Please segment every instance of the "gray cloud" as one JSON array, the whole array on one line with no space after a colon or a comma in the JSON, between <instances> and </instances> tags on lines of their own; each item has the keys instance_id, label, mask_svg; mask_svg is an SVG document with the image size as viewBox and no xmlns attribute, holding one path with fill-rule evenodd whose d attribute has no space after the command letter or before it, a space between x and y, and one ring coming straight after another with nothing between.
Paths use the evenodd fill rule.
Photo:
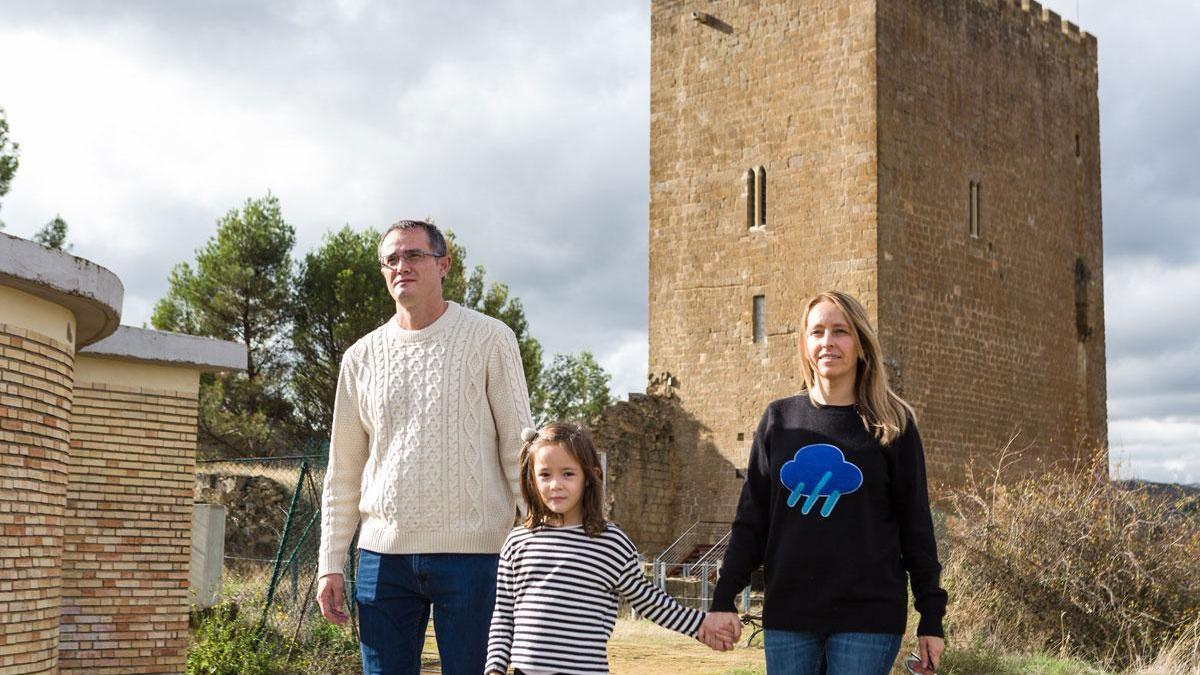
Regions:
<instances>
[{"instance_id":1,"label":"gray cloud","mask_svg":"<svg viewBox=\"0 0 1200 675\"><path fill-rule=\"evenodd\" d=\"M1110 426L1110 458L1113 474L1119 477L1134 477L1161 482L1174 482L1190 484L1200 484L1200 456L1195 449L1200 440L1200 426L1194 418L1190 420L1173 418L1152 417L1114 421Z\"/></svg>"},{"instance_id":2,"label":"gray cloud","mask_svg":"<svg viewBox=\"0 0 1200 675\"><path fill-rule=\"evenodd\" d=\"M1200 482L1200 311L1200 176L1192 168L1200 148L1200 130L1193 121L1200 116L1200 90L1183 84L1200 80L1200 51L1190 47L1189 33L1200 23L1200 6L1185 2L1159 2L1142 5L1134 14L1111 2L1085 9L1083 26L1098 36L1099 49L1103 203L1105 238L1106 333L1108 354L1110 438L1115 473L1163 481Z\"/></svg>"},{"instance_id":3,"label":"gray cloud","mask_svg":"<svg viewBox=\"0 0 1200 675\"><path fill-rule=\"evenodd\" d=\"M1200 129L1194 122L1200 114L1200 89L1184 84L1200 80L1200 52L1191 48L1190 32L1200 23L1200 6L1187 2L1146 3L1134 14L1111 2L1085 10L1086 27L1098 36L1099 50L1102 159L1106 245L1110 258L1128 255L1151 256L1176 264L1195 259L1200 252L1200 228L1196 228L1200 205L1200 174L1190 169L1200 148Z\"/></svg>"},{"instance_id":4,"label":"gray cloud","mask_svg":"<svg viewBox=\"0 0 1200 675\"><path fill-rule=\"evenodd\" d=\"M51 20L64 36L64 55L120 45L114 66L92 77L111 77L134 98L199 100L202 105L152 113L161 117L186 116L191 120L155 139L133 139L112 161L130 163L132 173L149 174L148 163L159 163L157 175L143 175L145 193L128 196L121 209L136 216L134 244L101 232L96 213L72 217L78 252L105 262L123 277L130 292L126 319L136 323L166 287L166 272L210 236L216 218L245 199L273 188L298 232L297 254L317 244L324 230L346 224L377 227L400 217L431 216L460 235L474 264L485 264L490 280L507 282L525 302L533 329L551 354L589 348L602 358L608 353L629 368L629 344L645 341L648 84L648 8L641 3L437 3L236 3L232 5L153 2L112 7L102 2L28 7L7 19L24 30L45 30ZM14 193L10 231L29 234L41 218ZM645 365L619 375L623 388L641 388ZM183 132L193 137L191 150L171 142ZM35 167L26 166L19 177L39 180ZM191 189L225 180L227 189ZM38 201L62 204L62 196L41 195ZM574 308L569 320L561 320L564 305ZM227 153L228 167L211 157ZM295 171L311 174L300 185ZM283 153L278 163L263 158Z\"/></svg>"},{"instance_id":5,"label":"gray cloud","mask_svg":"<svg viewBox=\"0 0 1200 675\"><path fill-rule=\"evenodd\" d=\"M212 235L216 219L248 198L274 191L297 230L299 257L330 228L380 226L398 218L431 216L456 232L492 280L507 282L525 303L532 328L550 353L590 349L615 373L617 391L640 388L645 376L649 90L649 6L644 0L596 3L319 1L79 2L5 3L0 30L0 96L25 157L2 212L10 233L27 236L58 211L71 223L77 253L112 268L127 284L126 320L140 324L166 288L166 273ZM1200 6L1178 0L1156 0L1130 11L1127 3L1082 3L1081 25L1099 39L1107 343L1113 445L1141 458L1147 475L1166 476L1183 455L1200 456L1200 383L1200 226L1200 175L1192 167L1200 150L1200 89L1200 51L1190 46ZM1075 3L1051 0L1050 6L1075 21Z\"/></svg>"},{"instance_id":6,"label":"gray cloud","mask_svg":"<svg viewBox=\"0 0 1200 675\"><path fill-rule=\"evenodd\" d=\"M1106 342L1111 370L1125 362L1137 363L1144 359L1153 359L1167 354L1200 349L1200 336L1197 332L1200 301L1200 262L1173 264L1157 258L1140 258L1110 254L1105 270ZM1155 368L1147 366L1142 374L1155 372Z\"/></svg>"}]
</instances>

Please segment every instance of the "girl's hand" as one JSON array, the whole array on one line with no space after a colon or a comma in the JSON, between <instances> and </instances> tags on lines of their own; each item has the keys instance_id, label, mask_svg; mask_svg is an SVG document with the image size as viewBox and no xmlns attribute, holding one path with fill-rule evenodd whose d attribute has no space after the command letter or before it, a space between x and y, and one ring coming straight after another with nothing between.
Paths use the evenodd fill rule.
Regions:
<instances>
[{"instance_id":1,"label":"girl's hand","mask_svg":"<svg viewBox=\"0 0 1200 675\"><path fill-rule=\"evenodd\" d=\"M917 653L921 658L921 666L928 672L932 673L936 671L940 663L940 658L945 646L944 639L936 636L918 636L918 648Z\"/></svg>"},{"instance_id":2,"label":"girl's hand","mask_svg":"<svg viewBox=\"0 0 1200 675\"><path fill-rule=\"evenodd\" d=\"M698 634L698 639L714 650L725 651L732 649L741 634L741 624L737 614L732 612L709 612L705 617Z\"/></svg>"}]
</instances>

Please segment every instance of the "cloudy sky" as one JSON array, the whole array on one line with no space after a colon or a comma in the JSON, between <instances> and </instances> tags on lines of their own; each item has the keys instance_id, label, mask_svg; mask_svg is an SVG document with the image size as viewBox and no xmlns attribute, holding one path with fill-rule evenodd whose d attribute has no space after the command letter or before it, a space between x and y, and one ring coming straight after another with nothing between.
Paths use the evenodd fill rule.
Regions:
<instances>
[{"instance_id":1,"label":"cloudy sky","mask_svg":"<svg viewBox=\"0 0 1200 675\"><path fill-rule=\"evenodd\" d=\"M380 226L401 217L432 217L455 231L492 280L506 281L525 303L533 331L549 354L591 349L612 375L618 393L643 389L646 365L649 6L648 0L452 2L341 0L80 2L4 2L0 7L0 100L21 149L21 166L0 212L9 234L29 236L58 213L68 221L75 253L112 269L126 284L123 322L141 326L165 290L168 271L212 236L217 218L248 198L274 192L297 233L297 255L315 246L330 228ZM1121 475L1200 484L1200 173L1194 169L1200 150L1200 52L1193 46L1200 8L1193 0L1146 0L1135 7L1115 0L1053 0L1046 4L1099 38L1110 432L1113 460Z\"/></svg>"}]
</instances>

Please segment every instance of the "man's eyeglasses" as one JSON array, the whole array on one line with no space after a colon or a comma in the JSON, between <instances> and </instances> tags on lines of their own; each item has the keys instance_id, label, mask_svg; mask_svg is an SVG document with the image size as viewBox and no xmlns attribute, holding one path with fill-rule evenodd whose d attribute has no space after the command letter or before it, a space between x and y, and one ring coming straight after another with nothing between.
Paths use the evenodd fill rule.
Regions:
<instances>
[{"instance_id":1,"label":"man's eyeglasses","mask_svg":"<svg viewBox=\"0 0 1200 675\"><path fill-rule=\"evenodd\" d=\"M436 259L444 256L432 252L419 249L408 249L386 256L382 256L378 259L382 267L397 270L402 261L411 264L418 264L426 258L431 258Z\"/></svg>"}]
</instances>

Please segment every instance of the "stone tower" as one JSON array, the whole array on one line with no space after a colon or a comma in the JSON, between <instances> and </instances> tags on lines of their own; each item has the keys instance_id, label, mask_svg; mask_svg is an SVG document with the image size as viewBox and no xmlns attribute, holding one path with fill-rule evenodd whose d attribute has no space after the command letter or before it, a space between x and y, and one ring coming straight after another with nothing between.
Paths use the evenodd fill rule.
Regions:
<instances>
[{"instance_id":1,"label":"stone tower","mask_svg":"<svg viewBox=\"0 0 1200 675\"><path fill-rule=\"evenodd\" d=\"M653 0L652 11L649 322L651 375L668 381L699 429L709 457L678 490L677 527L702 519L730 519L754 429L766 403L800 388L797 341L799 303L818 289L839 287L863 300L880 333L894 384L918 412L932 482L955 483L969 466L986 466L1018 431L1019 469L1027 472L1107 443L1096 39L1030 0Z\"/></svg>"}]
</instances>

